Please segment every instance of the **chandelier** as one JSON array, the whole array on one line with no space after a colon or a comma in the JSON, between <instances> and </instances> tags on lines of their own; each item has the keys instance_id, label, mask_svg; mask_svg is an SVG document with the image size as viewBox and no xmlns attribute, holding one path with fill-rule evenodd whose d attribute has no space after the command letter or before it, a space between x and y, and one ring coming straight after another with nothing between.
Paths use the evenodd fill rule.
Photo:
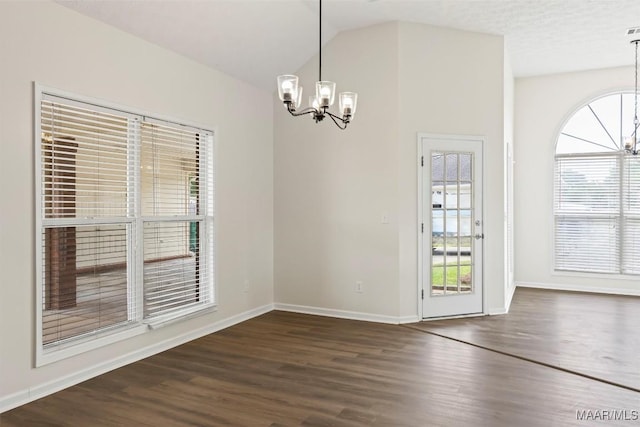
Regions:
<instances>
[{"instance_id":1,"label":"chandelier","mask_svg":"<svg viewBox=\"0 0 640 427\"><path fill-rule=\"evenodd\" d=\"M298 85L298 77L294 75L282 75L277 77L278 91L279 97L282 102L289 113L293 116L311 115L316 123L321 122L327 115L340 129L344 130L353 119L356 111L357 99L357 93L351 92L343 92L338 95L340 116L327 111L334 103L336 83L322 80L322 0L319 1L319 76L315 86L315 96L309 96L309 106L301 110L302 97L303 87Z\"/></svg>"},{"instance_id":2,"label":"chandelier","mask_svg":"<svg viewBox=\"0 0 640 427\"><path fill-rule=\"evenodd\" d=\"M631 136L625 138L624 147L625 152L635 155L639 154L638 153L637 144L638 144L637 135L637 131L639 126L638 113L638 44L640 41L640 39L637 39L630 42L635 45L635 78L634 101L634 109L633 132Z\"/></svg>"}]
</instances>

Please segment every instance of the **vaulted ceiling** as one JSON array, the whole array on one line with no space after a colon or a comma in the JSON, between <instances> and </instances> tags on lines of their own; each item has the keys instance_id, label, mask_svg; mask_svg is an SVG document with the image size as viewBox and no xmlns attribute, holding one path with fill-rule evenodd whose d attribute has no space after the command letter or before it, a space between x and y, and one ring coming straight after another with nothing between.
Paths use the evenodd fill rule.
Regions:
<instances>
[{"instance_id":1,"label":"vaulted ceiling","mask_svg":"<svg viewBox=\"0 0 640 427\"><path fill-rule=\"evenodd\" d=\"M327 42L339 32L388 21L409 21L493 34L503 35L514 72L517 77L610 67L633 64L634 53L625 29L640 26L640 0L323 0L323 43ZM275 75L294 72L318 51L318 2L306 0L198 0L165 1L159 0L58 0L58 3L188 57L267 90L275 90Z\"/></svg>"}]
</instances>

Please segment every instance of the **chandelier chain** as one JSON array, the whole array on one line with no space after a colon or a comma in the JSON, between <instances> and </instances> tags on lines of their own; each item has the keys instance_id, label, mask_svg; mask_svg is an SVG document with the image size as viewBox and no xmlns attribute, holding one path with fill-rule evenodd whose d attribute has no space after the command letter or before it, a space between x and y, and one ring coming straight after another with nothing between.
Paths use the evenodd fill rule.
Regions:
<instances>
[{"instance_id":1,"label":"chandelier chain","mask_svg":"<svg viewBox=\"0 0 640 427\"><path fill-rule=\"evenodd\" d=\"M322 74L321 76L322 70L322 0L319 0L319 77L318 81L322 81ZM637 42L636 44L636 62L637 60ZM637 64L636 67L637 69Z\"/></svg>"},{"instance_id":2,"label":"chandelier chain","mask_svg":"<svg viewBox=\"0 0 640 427\"><path fill-rule=\"evenodd\" d=\"M634 130L633 134L635 138L638 127L638 72L638 44L639 40L635 40L635 81L634 104Z\"/></svg>"}]
</instances>

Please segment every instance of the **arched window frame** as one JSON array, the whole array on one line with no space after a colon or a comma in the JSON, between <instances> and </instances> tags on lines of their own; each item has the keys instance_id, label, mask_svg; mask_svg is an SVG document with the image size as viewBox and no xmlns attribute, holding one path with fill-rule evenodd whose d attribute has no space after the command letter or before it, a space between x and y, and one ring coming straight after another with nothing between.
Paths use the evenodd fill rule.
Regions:
<instances>
[{"instance_id":1,"label":"arched window frame","mask_svg":"<svg viewBox=\"0 0 640 427\"><path fill-rule=\"evenodd\" d=\"M554 267L556 271L567 271L627 275L640 275L640 157L625 153L623 149L624 137L633 133L633 93L626 91L619 91L597 97L577 108L564 123L557 136L554 163Z\"/></svg>"}]
</instances>

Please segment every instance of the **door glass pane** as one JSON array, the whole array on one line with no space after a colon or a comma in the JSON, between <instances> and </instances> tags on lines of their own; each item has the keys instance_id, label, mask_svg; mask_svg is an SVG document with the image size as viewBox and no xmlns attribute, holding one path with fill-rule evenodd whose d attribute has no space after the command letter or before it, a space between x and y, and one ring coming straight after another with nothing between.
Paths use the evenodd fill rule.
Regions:
<instances>
[{"instance_id":1,"label":"door glass pane","mask_svg":"<svg viewBox=\"0 0 640 427\"><path fill-rule=\"evenodd\" d=\"M457 221L458 210L450 209L446 211L445 230L446 236L457 237L457 230L458 226Z\"/></svg>"},{"instance_id":2,"label":"door glass pane","mask_svg":"<svg viewBox=\"0 0 640 427\"><path fill-rule=\"evenodd\" d=\"M446 294L452 293L456 293L458 289L458 266L454 264L446 265Z\"/></svg>"},{"instance_id":3,"label":"door glass pane","mask_svg":"<svg viewBox=\"0 0 640 427\"><path fill-rule=\"evenodd\" d=\"M471 209L471 183L460 183L458 190L458 207L461 209Z\"/></svg>"},{"instance_id":4,"label":"door glass pane","mask_svg":"<svg viewBox=\"0 0 640 427\"><path fill-rule=\"evenodd\" d=\"M463 153L459 155L460 157L460 181L471 181L472 171L472 155L468 153Z\"/></svg>"},{"instance_id":5,"label":"door glass pane","mask_svg":"<svg viewBox=\"0 0 640 427\"><path fill-rule=\"evenodd\" d=\"M471 225L471 210L460 210L460 231L459 236L461 240L461 246L468 248L470 248L470 240L472 228Z\"/></svg>"},{"instance_id":6,"label":"door glass pane","mask_svg":"<svg viewBox=\"0 0 640 427\"><path fill-rule=\"evenodd\" d=\"M458 154L446 154L446 177L447 181L454 181L454 182L458 180Z\"/></svg>"},{"instance_id":7,"label":"door glass pane","mask_svg":"<svg viewBox=\"0 0 640 427\"><path fill-rule=\"evenodd\" d=\"M439 181L444 181L444 155L441 153L432 153L432 166L431 170L432 176L432 182Z\"/></svg>"},{"instance_id":8,"label":"door glass pane","mask_svg":"<svg viewBox=\"0 0 640 427\"><path fill-rule=\"evenodd\" d=\"M431 295L442 295L444 292L444 268L441 263L441 265L432 267L432 278Z\"/></svg>"},{"instance_id":9,"label":"door glass pane","mask_svg":"<svg viewBox=\"0 0 640 427\"><path fill-rule=\"evenodd\" d=\"M467 264L460 265L460 293L470 293L472 289L471 285L472 281L472 272L471 265Z\"/></svg>"},{"instance_id":10,"label":"door glass pane","mask_svg":"<svg viewBox=\"0 0 640 427\"><path fill-rule=\"evenodd\" d=\"M456 234L447 234L446 241L447 255L451 258L457 256L458 252L459 245L458 244L458 238Z\"/></svg>"},{"instance_id":11,"label":"door glass pane","mask_svg":"<svg viewBox=\"0 0 640 427\"><path fill-rule=\"evenodd\" d=\"M432 249L431 295L455 295L473 292L472 271L472 249L474 240L473 233L472 197L473 191L472 172L473 156L469 153L432 153L432 177L437 177L437 181L432 179L432 207L431 211Z\"/></svg>"},{"instance_id":12,"label":"door glass pane","mask_svg":"<svg viewBox=\"0 0 640 427\"><path fill-rule=\"evenodd\" d=\"M446 207L449 209L454 209L458 207L458 187L457 183L447 182L445 189L445 193Z\"/></svg>"},{"instance_id":13,"label":"door glass pane","mask_svg":"<svg viewBox=\"0 0 640 427\"><path fill-rule=\"evenodd\" d=\"M442 210L435 210L435 208L432 212L432 246L438 250L442 250L443 242L444 231L443 212Z\"/></svg>"},{"instance_id":14,"label":"door glass pane","mask_svg":"<svg viewBox=\"0 0 640 427\"><path fill-rule=\"evenodd\" d=\"M444 183L440 181L432 181L432 208L436 209L443 208L444 204Z\"/></svg>"}]
</instances>

